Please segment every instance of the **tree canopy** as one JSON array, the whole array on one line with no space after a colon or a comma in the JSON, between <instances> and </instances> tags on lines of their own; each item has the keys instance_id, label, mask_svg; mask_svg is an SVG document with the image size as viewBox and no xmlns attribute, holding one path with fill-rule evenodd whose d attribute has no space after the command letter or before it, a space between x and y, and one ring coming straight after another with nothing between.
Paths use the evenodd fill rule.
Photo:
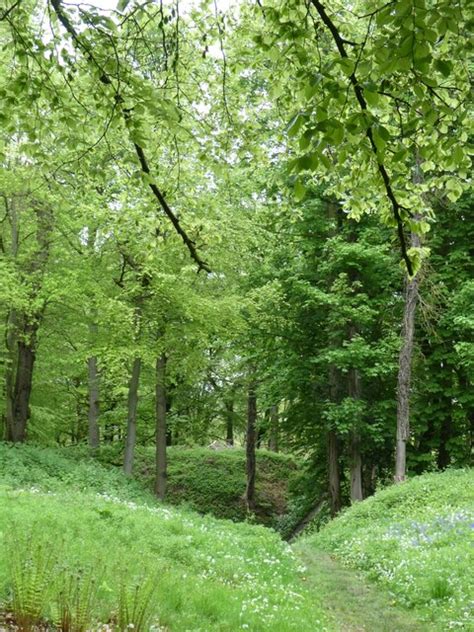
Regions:
<instances>
[{"instance_id":1,"label":"tree canopy","mask_svg":"<svg viewBox=\"0 0 474 632\"><path fill-rule=\"evenodd\" d=\"M134 443L157 443L157 494L165 496L166 443L206 444L214 440L246 443L248 450L247 500L251 509L254 446L300 452L307 458L316 494L329 492L333 512L350 499L359 500L392 475L396 446L398 480L410 472L468 462L473 439L472 242L470 171L470 92L472 10L466 0L359 0L352 4L314 0L266 0L229 3L119 0L116 7L51 0L11 0L0 8L0 199L0 284L3 433L7 440L70 444L86 441L95 451L104 441L127 446L123 468L132 472Z\"/></svg>"}]
</instances>

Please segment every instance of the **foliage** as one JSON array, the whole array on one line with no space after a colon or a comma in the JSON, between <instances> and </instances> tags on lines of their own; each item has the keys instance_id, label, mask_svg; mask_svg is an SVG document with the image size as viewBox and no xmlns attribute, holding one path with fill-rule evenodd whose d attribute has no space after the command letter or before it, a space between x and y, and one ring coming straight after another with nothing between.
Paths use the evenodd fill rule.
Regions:
<instances>
[{"instance_id":1,"label":"foliage","mask_svg":"<svg viewBox=\"0 0 474 632\"><path fill-rule=\"evenodd\" d=\"M58 551L59 559L53 560L74 577L79 569L100 568L100 573L95 576L97 593L92 608L90 625L105 622L116 613L122 621L125 600L129 609L143 613L149 603L153 622L177 630L234 630L238 629L267 630L314 630L314 625L326 630L321 606L301 585L297 561L289 548L272 532L260 527L221 521L161 506L145 505L91 492L63 491L55 493L3 487L1 491L0 530L2 534L14 532L17 541L30 541L33 547L40 544L48 550ZM5 602L9 592L10 549L2 544L0 551L0 598ZM50 601L42 603L42 616L48 618L63 589L62 582L52 583ZM158 578L152 603L149 599L150 582L145 582L135 607L133 591L145 574L149 578ZM126 581L126 597L122 594Z\"/></svg>"},{"instance_id":2,"label":"foliage","mask_svg":"<svg viewBox=\"0 0 474 632\"><path fill-rule=\"evenodd\" d=\"M369 578L388 588L398 604L415 610L434 630L468 629L472 618L472 554L471 541L474 522L473 470L448 470L442 473L427 474L379 491L372 497L354 505L307 542L329 551L345 564L364 571Z\"/></svg>"},{"instance_id":3,"label":"foliage","mask_svg":"<svg viewBox=\"0 0 474 632\"><path fill-rule=\"evenodd\" d=\"M0 443L0 473L2 484L18 488L28 488L35 487L45 492L78 491L87 491L91 493L106 493L124 500L153 501L153 497L137 482L124 476L122 472L114 468L107 468L98 463L88 456L88 452L81 454L81 459L72 458L73 449L67 449L41 448L30 445L15 445Z\"/></svg>"},{"instance_id":4,"label":"foliage","mask_svg":"<svg viewBox=\"0 0 474 632\"><path fill-rule=\"evenodd\" d=\"M464 62L464 50L472 51L469 35L472 17L464 10L463 3L440 0L434 4L409 0L395 3L363 2L355 4L272 0L262 9L265 31L257 20L256 27L247 22L245 26L253 31L256 50L247 53L255 68L263 57L272 82L272 97L289 110L287 135L297 141L289 168L297 177L294 184L296 200L304 199L307 181L324 181L329 192L342 201L346 211L358 219L366 212L378 214L388 225L396 227L409 274L417 271L425 251L409 247L403 230L426 234L434 217L429 197L436 189L455 202L468 182L469 160L467 143L469 132L469 67Z\"/></svg>"},{"instance_id":5,"label":"foliage","mask_svg":"<svg viewBox=\"0 0 474 632\"><path fill-rule=\"evenodd\" d=\"M137 451L137 464L134 478L125 477L118 467L122 462L122 450L117 446L102 446L99 452L92 458L88 449L77 447L61 448L41 448L30 445L14 446L0 443L0 475L4 484L28 488L32 486L43 491L84 491L110 494L124 500L131 500L154 504L153 489L154 455L152 449L139 447ZM208 448L189 448L171 447L169 451L168 485L169 489L167 500L170 504L181 505L203 514L210 514L218 518L244 520L248 517L242 495L245 488L245 452L239 448L214 451ZM285 536L308 509L307 488L311 486L310 479L304 479L297 460L288 455L259 450L257 454L257 500L254 521L275 528ZM290 510L295 504L299 507L298 511Z\"/></svg>"},{"instance_id":6,"label":"foliage","mask_svg":"<svg viewBox=\"0 0 474 632\"><path fill-rule=\"evenodd\" d=\"M6 544L7 555L9 559L7 564L9 576L8 581L11 590L10 605L16 624L23 630L34 630L36 625L41 623L44 607L49 601L54 568L54 559L51 551L36 542L30 543L28 547L18 541L14 536L10 536L11 541Z\"/></svg>"},{"instance_id":7,"label":"foliage","mask_svg":"<svg viewBox=\"0 0 474 632\"><path fill-rule=\"evenodd\" d=\"M168 501L174 504L184 503L189 508L202 513L209 513L217 517L238 520L246 520L246 509L243 497L245 487L245 451L238 448L213 451L206 448L184 449L172 446L169 450L168 489ZM285 513L289 496L288 483L295 474L297 466L292 457L258 450L257 455L257 481L255 518L258 523L274 526L277 516ZM153 462L151 453L148 451L147 459L141 451L136 475L144 478L150 486L152 479L150 472Z\"/></svg>"},{"instance_id":8,"label":"foliage","mask_svg":"<svg viewBox=\"0 0 474 632\"><path fill-rule=\"evenodd\" d=\"M364 496L391 477L395 437L397 359L400 347L404 273L397 264L399 244L407 271L418 274L420 291L413 356L408 467L414 473L469 464L473 444L472 232L469 226L469 142L470 16L460 0L423 0L335 2L288 0L245 1L223 13L218 2L168 3L121 2L109 9L57 0L15 1L0 10L0 301L1 431L4 438L64 448L63 452L0 448L0 464L7 483L62 493L66 490L97 492L154 505L149 490L156 430L156 358L167 359L160 411L166 408L170 501L239 521L247 515L241 500L245 487L243 454L249 380L256 383L258 444L297 456L258 455L256 519L286 535L332 488L331 511L350 502L350 481L361 475ZM125 482L119 472L132 404L136 400L137 470L140 480ZM97 458L116 468L100 468L83 446L94 423L101 438ZM240 447L211 457L204 448L181 451L177 446L204 446L217 439ZM128 384L136 359L142 367L135 399ZM310 466L302 481L292 463L300 458ZM25 428L13 437L13 420Z\"/></svg>"}]
</instances>

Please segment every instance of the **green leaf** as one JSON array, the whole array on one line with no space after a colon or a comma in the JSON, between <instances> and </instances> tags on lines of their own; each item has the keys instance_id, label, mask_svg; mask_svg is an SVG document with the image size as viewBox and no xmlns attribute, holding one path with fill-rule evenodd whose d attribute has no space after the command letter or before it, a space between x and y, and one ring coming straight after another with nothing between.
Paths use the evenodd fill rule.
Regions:
<instances>
[{"instance_id":1,"label":"green leaf","mask_svg":"<svg viewBox=\"0 0 474 632\"><path fill-rule=\"evenodd\" d=\"M314 131L310 129L304 132L299 141L299 146L302 151L306 150L309 146L314 133Z\"/></svg>"},{"instance_id":2,"label":"green leaf","mask_svg":"<svg viewBox=\"0 0 474 632\"><path fill-rule=\"evenodd\" d=\"M412 53L414 42L415 41L413 33L410 33L401 43L397 51L398 56L403 57L411 55Z\"/></svg>"},{"instance_id":3,"label":"green leaf","mask_svg":"<svg viewBox=\"0 0 474 632\"><path fill-rule=\"evenodd\" d=\"M287 127L287 134L291 137L295 137L298 133L305 121L306 117L300 113L298 113L291 119Z\"/></svg>"},{"instance_id":4,"label":"green leaf","mask_svg":"<svg viewBox=\"0 0 474 632\"><path fill-rule=\"evenodd\" d=\"M343 141L344 135L344 127L338 122L333 120L327 134L329 139L333 144L338 145Z\"/></svg>"},{"instance_id":5,"label":"green leaf","mask_svg":"<svg viewBox=\"0 0 474 632\"><path fill-rule=\"evenodd\" d=\"M452 64L448 61L440 59L436 60L435 65L436 69L440 71L443 75L443 76L447 77L451 74L452 68Z\"/></svg>"},{"instance_id":6,"label":"green leaf","mask_svg":"<svg viewBox=\"0 0 474 632\"><path fill-rule=\"evenodd\" d=\"M365 99L370 106L375 107L378 105L379 101L379 97L378 93L367 89L364 90L364 95Z\"/></svg>"},{"instance_id":7,"label":"green leaf","mask_svg":"<svg viewBox=\"0 0 474 632\"><path fill-rule=\"evenodd\" d=\"M379 125L378 128L378 132L380 136L383 140L387 142L391 139L391 135L387 128L382 125Z\"/></svg>"},{"instance_id":8,"label":"green leaf","mask_svg":"<svg viewBox=\"0 0 474 632\"><path fill-rule=\"evenodd\" d=\"M300 180L297 180L294 187L294 193L296 201L300 202L305 196L306 194L306 189L304 185L302 184Z\"/></svg>"},{"instance_id":9,"label":"green leaf","mask_svg":"<svg viewBox=\"0 0 474 632\"><path fill-rule=\"evenodd\" d=\"M343 71L346 76L351 76L354 71L355 66L355 62L354 61L347 58L342 58L344 59L339 60L339 64L341 67Z\"/></svg>"}]
</instances>

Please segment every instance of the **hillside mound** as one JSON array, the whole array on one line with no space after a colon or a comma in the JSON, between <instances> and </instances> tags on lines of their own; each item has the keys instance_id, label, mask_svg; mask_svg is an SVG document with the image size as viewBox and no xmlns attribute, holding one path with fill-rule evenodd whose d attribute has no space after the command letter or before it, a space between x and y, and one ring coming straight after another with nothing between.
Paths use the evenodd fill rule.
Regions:
<instances>
[{"instance_id":1,"label":"hillside mound","mask_svg":"<svg viewBox=\"0 0 474 632\"><path fill-rule=\"evenodd\" d=\"M248 519L244 495L246 484L246 461L245 450L241 448L227 448L216 450L204 447L191 448L171 445L167 450L168 465L167 492L166 501L171 504L185 507L203 514L210 514L215 517L240 521ZM312 500L302 482L302 466L296 458L290 455L257 449L256 506L253 518L256 523L275 528L285 535L311 506ZM153 447L138 446L135 454L134 479L145 491L152 493L155 473L155 455ZM120 472L123 457L121 446L104 444L94 459L115 472ZM83 447L72 447L58 450L57 454L69 460L90 461L90 453Z\"/></svg>"},{"instance_id":2,"label":"hillside mound","mask_svg":"<svg viewBox=\"0 0 474 632\"><path fill-rule=\"evenodd\" d=\"M367 577L391 592L394 604L410 609L429 625L430 630L471 630L474 617L474 556L473 551L474 515L474 470L451 470L441 473L426 474L380 491L373 496L349 508L315 535L308 538L305 544L329 552L345 565L365 572Z\"/></svg>"},{"instance_id":3,"label":"hillside mound","mask_svg":"<svg viewBox=\"0 0 474 632\"><path fill-rule=\"evenodd\" d=\"M230 519L237 521L245 520L247 514L244 496L246 485L245 451L240 448L213 450L206 448L189 448L171 447L168 451L169 458L168 473L168 501L174 504L184 504L190 508L204 514L209 513L216 517ZM287 513L291 492L290 482L297 476L298 468L294 457L282 454L259 450L257 456L256 497L255 519L258 523L274 527L278 518ZM142 450L137 459L136 476L145 481L151 490L154 470L153 453L149 450Z\"/></svg>"},{"instance_id":4,"label":"hillside mound","mask_svg":"<svg viewBox=\"0 0 474 632\"><path fill-rule=\"evenodd\" d=\"M0 447L0 608L9 630L17 623L30 630L36 622L49 622L49 629L81 630L192 631L233 631L241 629L255 631L328 630L321 604L301 583L303 570L289 547L273 532L262 527L220 520L159 504L135 483L94 462L78 463L61 456L55 451L29 447Z\"/></svg>"}]
</instances>

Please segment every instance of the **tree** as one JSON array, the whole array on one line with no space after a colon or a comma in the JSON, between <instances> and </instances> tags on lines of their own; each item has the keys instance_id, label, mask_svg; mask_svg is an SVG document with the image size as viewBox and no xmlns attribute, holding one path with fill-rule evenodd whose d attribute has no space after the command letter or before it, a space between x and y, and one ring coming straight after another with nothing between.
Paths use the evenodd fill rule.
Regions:
<instances>
[{"instance_id":1,"label":"tree","mask_svg":"<svg viewBox=\"0 0 474 632\"><path fill-rule=\"evenodd\" d=\"M266 4L263 10L266 32L256 33L255 38L264 55L271 59L270 72L279 74L277 97L287 106L290 94L295 114L288 125L288 134L299 139L299 151L291 166L297 174L314 174L323 179L351 216L357 218L367 212L376 212L387 224L396 226L403 259L409 276L416 274L425 251L409 245L404 232L425 233L433 214L424 194L435 189L444 190L453 201L459 197L469 168L469 159L465 152L469 98L468 70L461 60L469 39L469 20L461 2L437 1L433 7L427 1L369 2L347 6L342 4L329 8L318 0L283 2L276 0ZM424 175L423 181L413 181L412 173L416 155ZM304 186L300 178L295 186L298 197L304 195Z\"/></svg>"}]
</instances>

